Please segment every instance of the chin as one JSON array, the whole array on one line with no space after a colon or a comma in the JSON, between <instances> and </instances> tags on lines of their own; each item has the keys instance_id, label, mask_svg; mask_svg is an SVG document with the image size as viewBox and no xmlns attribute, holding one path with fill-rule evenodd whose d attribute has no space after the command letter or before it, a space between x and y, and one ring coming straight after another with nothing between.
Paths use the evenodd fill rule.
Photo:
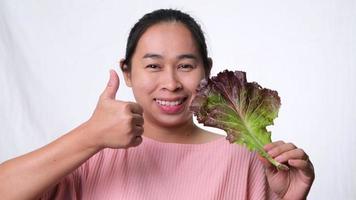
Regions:
<instances>
[{"instance_id":1,"label":"chin","mask_svg":"<svg viewBox=\"0 0 356 200\"><path fill-rule=\"evenodd\" d=\"M192 123L192 115L188 115L190 116L185 116L184 118L176 116L160 116L159 118L155 118L155 123L160 126L168 128L172 127L171 128L184 125L187 124Z\"/></svg>"}]
</instances>

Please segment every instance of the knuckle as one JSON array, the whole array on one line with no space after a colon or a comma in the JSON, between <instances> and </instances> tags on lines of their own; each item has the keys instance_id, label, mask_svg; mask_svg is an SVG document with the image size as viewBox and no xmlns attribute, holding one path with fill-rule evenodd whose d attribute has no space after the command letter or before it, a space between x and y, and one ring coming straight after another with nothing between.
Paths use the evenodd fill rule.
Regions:
<instances>
[{"instance_id":1,"label":"knuckle","mask_svg":"<svg viewBox=\"0 0 356 200\"><path fill-rule=\"evenodd\" d=\"M140 136L143 132L143 128L142 127L138 127L136 133L138 133Z\"/></svg>"},{"instance_id":2,"label":"knuckle","mask_svg":"<svg viewBox=\"0 0 356 200\"><path fill-rule=\"evenodd\" d=\"M284 146L283 148L283 145L278 145L280 146L276 146L275 149L276 151L280 151L283 150Z\"/></svg>"},{"instance_id":3,"label":"knuckle","mask_svg":"<svg viewBox=\"0 0 356 200\"><path fill-rule=\"evenodd\" d=\"M296 150L299 154L304 156L305 155L306 155L303 149L297 148Z\"/></svg>"},{"instance_id":4,"label":"knuckle","mask_svg":"<svg viewBox=\"0 0 356 200\"><path fill-rule=\"evenodd\" d=\"M121 104L123 105L122 106L123 110L127 112L128 111L130 111L131 107L130 103L125 102Z\"/></svg>"},{"instance_id":5,"label":"knuckle","mask_svg":"<svg viewBox=\"0 0 356 200\"><path fill-rule=\"evenodd\" d=\"M283 144L285 143L285 142L281 140L279 140L274 143L276 144L280 144L278 145Z\"/></svg>"},{"instance_id":6,"label":"knuckle","mask_svg":"<svg viewBox=\"0 0 356 200\"><path fill-rule=\"evenodd\" d=\"M287 143L288 145L289 146L295 149L297 147L292 143Z\"/></svg>"},{"instance_id":7,"label":"knuckle","mask_svg":"<svg viewBox=\"0 0 356 200\"><path fill-rule=\"evenodd\" d=\"M144 123L142 118L139 118L135 121L137 121L137 125L143 125L143 123Z\"/></svg>"}]
</instances>

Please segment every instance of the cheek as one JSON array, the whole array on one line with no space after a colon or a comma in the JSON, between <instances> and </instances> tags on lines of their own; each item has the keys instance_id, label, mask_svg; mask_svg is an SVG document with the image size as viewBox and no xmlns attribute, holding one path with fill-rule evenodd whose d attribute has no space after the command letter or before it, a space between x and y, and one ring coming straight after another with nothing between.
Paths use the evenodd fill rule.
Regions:
<instances>
[{"instance_id":1,"label":"cheek","mask_svg":"<svg viewBox=\"0 0 356 200\"><path fill-rule=\"evenodd\" d=\"M191 91L192 94L195 94L196 92L196 90L200 82L201 81L194 80L190 80L185 83L187 83L186 86L189 91Z\"/></svg>"},{"instance_id":2,"label":"cheek","mask_svg":"<svg viewBox=\"0 0 356 200\"><path fill-rule=\"evenodd\" d=\"M203 73L195 73L197 74L193 74L190 76L183 75L182 78L183 81L184 79L186 89L187 89L193 93L195 94L196 92L196 90L199 85L201 80L205 77Z\"/></svg>"},{"instance_id":3,"label":"cheek","mask_svg":"<svg viewBox=\"0 0 356 200\"><path fill-rule=\"evenodd\" d=\"M155 90L155 84L154 79L152 79L147 76L137 76L133 78L132 79L132 88L136 101L141 102L146 98L147 98L147 95L151 93L151 92Z\"/></svg>"},{"instance_id":4,"label":"cheek","mask_svg":"<svg viewBox=\"0 0 356 200\"><path fill-rule=\"evenodd\" d=\"M193 100L196 95L196 90L199 85L200 81L200 80L204 78L204 76L200 77L196 77L195 79L188 79L186 82L186 90L189 90L190 96L189 103L188 103L190 106Z\"/></svg>"}]
</instances>

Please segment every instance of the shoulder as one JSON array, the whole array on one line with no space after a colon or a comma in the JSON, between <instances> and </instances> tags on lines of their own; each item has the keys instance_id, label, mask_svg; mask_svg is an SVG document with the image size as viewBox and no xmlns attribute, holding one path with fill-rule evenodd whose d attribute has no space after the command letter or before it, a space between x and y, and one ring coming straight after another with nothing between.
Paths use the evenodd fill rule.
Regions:
<instances>
[{"instance_id":1,"label":"shoulder","mask_svg":"<svg viewBox=\"0 0 356 200\"><path fill-rule=\"evenodd\" d=\"M253 166L259 168L261 168L261 164L259 160L257 154L259 154L255 151L251 151L247 149L244 145L240 144L230 143L227 139L223 142L219 144L219 149L216 149L217 152L220 152L221 156L225 157L226 159L230 160L231 164L236 165L241 165L241 163L245 163L243 165L248 168L251 168L248 166ZM203 139L206 143L221 139L227 136L215 133L205 130L203 130L204 135Z\"/></svg>"},{"instance_id":2,"label":"shoulder","mask_svg":"<svg viewBox=\"0 0 356 200\"><path fill-rule=\"evenodd\" d=\"M219 147L224 149L226 153L239 157L243 157L244 159L248 159L252 162L256 162L258 161L257 152L248 150L244 145L240 144L230 143L227 139L221 144L223 145ZM226 136L205 130L202 129L201 132L202 133L200 137L200 143L207 143L215 141L220 140L223 138L226 138Z\"/></svg>"},{"instance_id":3,"label":"shoulder","mask_svg":"<svg viewBox=\"0 0 356 200\"><path fill-rule=\"evenodd\" d=\"M250 158L253 159L257 159L257 152L248 150L244 145L238 144L233 144L231 143L226 139L224 146L226 146L227 149L231 150L232 153L245 154ZM201 143L205 143L215 141L213 140L218 140L226 137L226 135L223 135L212 132L202 129L201 128L201 133L202 133L200 137Z\"/></svg>"},{"instance_id":4,"label":"shoulder","mask_svg":"<svg viewBox=\"0 0 356 200\"><path fill-rule=\"evenodd\" d=\"M197 139L198 142L196 143L206 143L211 142L215 140L221 139L222 138L226 136L219 134L205 130L206 129L199 129L199 133Z\"/></svg>"}]
</instances>

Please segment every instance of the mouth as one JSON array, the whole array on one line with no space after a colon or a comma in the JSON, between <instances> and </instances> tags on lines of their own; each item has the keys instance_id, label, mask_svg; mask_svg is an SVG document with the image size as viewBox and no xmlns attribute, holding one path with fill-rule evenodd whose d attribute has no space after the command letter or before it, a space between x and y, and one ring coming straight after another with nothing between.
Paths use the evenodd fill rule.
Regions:
<instances>
[{"instance_id":1,"label":"mouth","mask_svg":"<svg viewBox=\"0 0 356 200\"><path fill-rule=\"evenodd\" d=\"M154 98L154 100L162 111L165 113L171 114L175 114L178 113L183 110L185 103L188 98L189 97L180 97L176 98Z\"/></svg>"},{"instance_id":2,"label":"mouth","mask_svg":"<svg viewBox=\"0 0 356 200\"><path fill-rule=\"evenodd\" d=\"M167 99L160 99L156 98L154 99L159 105L166 106L174 106L181 105L187 98L188 97L184 97L182 98L177 98L169 100Z\"/></svg>"}]
</instances>

